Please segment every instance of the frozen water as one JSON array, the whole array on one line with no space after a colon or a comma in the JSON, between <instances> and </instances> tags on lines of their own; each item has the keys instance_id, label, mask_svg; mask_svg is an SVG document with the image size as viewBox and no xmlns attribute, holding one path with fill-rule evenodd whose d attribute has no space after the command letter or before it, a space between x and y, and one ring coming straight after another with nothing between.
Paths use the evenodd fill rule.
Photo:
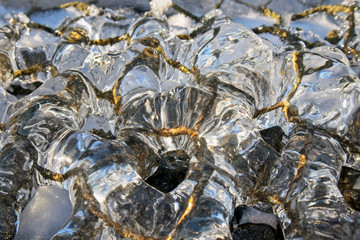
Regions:
<instances>
[{"instance_id":1,"label":"frozen water","mask_svg":"<svg viewBox=\"0 0 360 240\"><path fill-rule=\"evenodd\" d=\"M74 8L66 8L68 9L49 10L43 11L39 11L32 14L31 15L30 20L40 24L48 25L49 27L54 28L59 27L59 25L63 22L65 18L73 18L77 17L81 15L81 13Z\"/></svg>"},{"instance_id":2,"label":"frozen water","mask_svg":"<svg viewBox=\"0 0 360 240\"><path fill-rule=\"evenodd\" d=\"M67 191L53 186L45 186L39 188L28 204L19 216L20 222L18 228L19 230L16 235L15 239L49 239L63 226L70 215L72 210L72 206L69 199Z\"/></svg>"},{"instance_id":3,"label":"frozen water","mask_svg":"<svg viewBox=\"0 0 360 240\"><path fill-rule=\"evenodd\" d=\"M329 32L333 30L337 30L340 31L340 24L335 22L334 19L333 19L324 13L319 13L321 14L313 15L306 19L297 21L291 23L291 27L296 28L300 28L304 31L310 31L314 33L319 35L321 39L325 39L325 38Z\"/></svg>"},{"instance_id":4,"label":"frozen water","mask_svg":"<svg viewBox=\"0 0 360 240\"><path fill-rule=\"evenodd\" d=\"M0 237L4 239L42 238L67 239L79 237L85 239L236 239L248 233L266 236L268 232L277 239L320 238L347 239L359 237L360 217L357 206L359 180L347 181L340 173L345 169L360 170L360 135L358 131L360 102L358 70L358 20L351 21L351 11L360 11L349 7L332 14L314 14L301 20L293 20L291 15L321 3L303 0L285 1L258 1L248 2L225 0L220 7L217 1L139 1L108 2L107 8L98 8L106 3L100 0L97 5L76 5L65 8L53 8L53 3L44 4L41 11L14 13L7 18L8 24L0 29L0 130ZM34 1L29 5L36 6L44 1ZM334 29L332 40L325 37ZM6 0L6 7L16 7ZM270 9L282 14L280 19ZM320 4L334 4L329 0Z\"/></svg>"},{"instance_id":5,"label":"frozen water","mask_svg":"<svg viewBox=\"0 0 360 240\"><path fill-rule=\"evenodd\" d=\"M254 28L263 25L272 25L276 23L276 20L265 17L258 13L253 11L254 10L250 10L246 15L240 15L236 17L233 17L234 22L237 22L242 24L248 27L249 28Z\"/></svg>"}]
</instances>

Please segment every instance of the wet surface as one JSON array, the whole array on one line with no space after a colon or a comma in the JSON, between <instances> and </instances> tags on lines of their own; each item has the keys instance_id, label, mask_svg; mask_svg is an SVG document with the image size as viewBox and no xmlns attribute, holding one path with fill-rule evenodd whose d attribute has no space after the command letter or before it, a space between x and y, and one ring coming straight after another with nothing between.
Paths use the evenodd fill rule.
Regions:
<instances>
[{"instance_id":1,"label":"wet surface","mask_svg":"<svg viewBox=\"0 0 360 240\"><path fill-rule=\"evenodd\" d=\"M0 239L12 239L37 226L18 217L30 211L28 207L36 203L34 193L45 186L55 186L68 191L72 212L60 229L57 224L42 236L54 239L278 239L358 239L360 235L359 190L360 152L359 116L360 102L358 5L345 1L340 6L331 1L294 1L277 4L273 1L225 1L136 2L102 8L102 0L95 5L72 3L59 6L45 5L40 9L33 6L24 13L6 15L7 23L0 28L0 148ZM64 18L42 22L40 16L50 13Z\"/></svg>"}]
</instances>

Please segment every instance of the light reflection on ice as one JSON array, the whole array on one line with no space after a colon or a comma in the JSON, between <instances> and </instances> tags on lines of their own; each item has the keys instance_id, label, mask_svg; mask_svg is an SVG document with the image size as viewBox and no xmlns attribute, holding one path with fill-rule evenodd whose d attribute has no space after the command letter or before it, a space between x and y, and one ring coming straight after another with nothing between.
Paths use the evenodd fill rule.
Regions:
<instances>
[{"instance_id":1,"label":"light reflection on ice","mask_svg":"<svg viewBox=\"0 0 360 240\"><path fill-rule=\"evenodd\" d=\"M15 239L19 240L26 239L41 239L45 240L49 239L59 230L63 227L70 215L72 210L72 206L68 195L68 191L52 186L45 186L38 189L29 203L20 216L20 222L18 228L19 230Z\"/></svg>"}]
</instances>

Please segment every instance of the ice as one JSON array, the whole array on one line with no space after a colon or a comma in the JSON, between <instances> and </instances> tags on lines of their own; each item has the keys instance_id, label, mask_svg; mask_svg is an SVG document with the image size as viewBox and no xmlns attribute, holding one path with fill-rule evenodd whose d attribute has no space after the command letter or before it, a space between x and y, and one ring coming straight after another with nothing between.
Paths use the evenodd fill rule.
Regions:
<instances>
[{"instance_id":1,"label":"ice","mask_svg":"<svg viewBox=\"0 0 360 240\"><path fill-rule=\"evenodd\" d=\"M15 239L50 239L65 223L71 214L72 206L68 196L68 191L52 186L45 186L38 189L26 207L19 216L20 222L18 228L19 230L16 235Z\"/></svg>"},{"instance_id":2,"label":"ice","mask_svg":"<svg viewBox=\"0 0 360 240\"><path fill-rule=\"evenodd\" d=\"M21 12L21 9L9 8L6 7L2 5L0 5L0 26L3 26L7 24L7 21L5 17L9 12Z\"/></svg>"},{"instance_id":3,"label":"ice","mask_svg":"<svg viewBox=\"0 0 360 240\"><path fill-rule=\"evenodd\" d=\"M334 21L334 19L332 19L324 13L319 13L321 14L314 15L304 20L299 20L292 23L291 22L291 27L296 28L301 28L305 31L310 31L315 32L323 39L326 37L329 32L335 29L339 31L339 24Z\"/></svg>"},{"instance_id":4,"label":"ice","mask_svg":"<svg viewBox=\"0 0 360 240\"><path fill-rule=\"evenodd\" d=\"M347 6L323 7L332 13L314 13L296 21L293 14L323 4L335 4L333 0L317 1L211 1L99 1L93 5L74 3L64 8L56 8L53 3L38 0L24 3L24 12L7 14L7 23L0 30L0 140L0 239L73 239L241 239L245 236L280 239L300 239L319 238L350 239L359 237L360 220L359 205L360 135L358 131L360 111L359 49L358 8ZM10 7L19 7L7 0L0 10L1 20ZM40 5L41 9L27 10Z\"/></svg>"},{"instance_id":5,"label":"ice","mask_svg":"<svg viewBox=\"0 0 360 240\"><path fill-rule=\"evenodd\" d=\"M40 24L48 25L49 27L54 28L58 27L64 20L66 18L73 18L77 17L81 15L81 13L74 8L66 8L68 9L49 10L36 12L32 14L31 13L30 20Z\"/></svg>"},{"instance_id":6,"label":"ice","mask_svg":"<svg viewBox=\"0 0 360 240\"><path fill-rule=\"evenodd\" d=\"M33 0L35 1L19 0L15 1L9 0L3 0L1 5L11 8L20 9L20 10L25 12L39 8L43 10L48 9L50 9L58 6L70 1L66 0L60 0L55 3L51 1L43 0ZM78 1L81 2L88 2L90 1L83 0Z\"/></svg>"},{"instance_id":7,"label":"ice","mask_svg":"<svg viewBox=\"0 0 360 240\"><path fill-rule=\"evenodd\" d=\"M254 28L258 26L265 25L272 25L276 23L277 22L273 19L270 19L263 16L251 10L245 15L240 15L236 17L233 18L234 22L237 22L242 24L248 27L249 28Z\"/></svg>"}]
</instances>

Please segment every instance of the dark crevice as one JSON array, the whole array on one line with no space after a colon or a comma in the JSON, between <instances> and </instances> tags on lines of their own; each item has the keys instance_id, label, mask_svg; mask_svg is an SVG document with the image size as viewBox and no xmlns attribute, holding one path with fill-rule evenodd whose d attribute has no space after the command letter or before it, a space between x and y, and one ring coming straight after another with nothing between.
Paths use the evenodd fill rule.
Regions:
<instances>
[{"instance_id":1,"label":"dark crevice","mask_svg":"<svg viewBox=\"0 0 360 240\"><path fill-rule=\"evenodd\" d=\"M6 89L6 91L15 96L18 98L23 98L21 97L26 96L30 94L34 91L43 84L41 83L43 82L35 82L31 85L31 89L29 88L24 88L23 86L19 85L12 84L11 83L10 88Z\"/></svg>"},{"instance_id":2,"label":"dark crevice","mask_svg":"<svg viewBox=\"0 0 360 240\"><path fill-rule=\"evenodd\" d=\"M272 146L273 147L279 152L281 152L281 150L284 146L285 145L284 141L286 137L286 136L282 129L278 126L276 126L266 129L260 131L261 136L265 142Z\"/></svg>"},{"instance_id":3,"label":"dark crevice","mask_svg":"<svg viewBox=\"0 0 360 240\"><path fill-rule=\"evenodd\" d=\"M103 138L111 140L113 140L117 138L111 133L111 131L106 132L102 129L93 129L90 131L91 133Z\"/></svg>"},{"instance_id":4,"label":"dark crevice","mask_svg":"<svg viewBox=\"0 0 360 240\"><path fill-rule=\"evenodd\" d=\"M284 239L281 234L280 236L281 231L273 229L271 226L264 224L244 224L242 225L241 225L235 230L232 233L233 240L279 240Z\"/></svg>"},{"instance_id":5,"label":"dark crevice","mask_svg":"<svg viewBox=\"0 0 360 240\"><path fill-rule=\"evenodd\" d=\"M154 174L146 179L146 183L154 187L162 192L167 193L171 191L177 187L184 179L186 175L188 168L190 158L184 151L180 150L170 151L163 154L161 156L158 167Z\"/></svg>"},{"instance_id":6,"label":"dark crevice","mask_svg":"<svg viewBox=\"0 0 360 240\"><path fill-rule=\"evenodd\" d=\"M351 168L345 167L343 167L341 173L340 178L338 184L338 186L346 202L354 209L358 211L360 211L360 186L358 186L357 182L358 178L360 181L360 171Z\"/></svg>"},{"instance_id":7,"label":"dark crevice","mask_svg":"<svg viewBox=\"0 0 360 240\"><path fill-rule=\"evenodd\" d=\"M44 51L37 49L31 49L25 48L27 49L22 49L21 52L22 59L25 64L27 68L29 68L35 65L39 64L43 64L48 62L46 57L46 53Z\"/></svg>"},{"instance_id":8,"label":"dark crevice","mask_svg":"<svg viewBox=\"0 0 360 240\"><path fill-rule=\"evenodd\" d=\"M234 209L234 214L230 224L230 229L232 236L233 240L283 240L284 238L281 229L278 223L276 230L271 226L267 224L261 223L252 223L245 221L242 224L242 219L247 213L252 208L244 205L241 205ZM259 210L254 210L257 211Z\"/></svg>"}]
</instances>

